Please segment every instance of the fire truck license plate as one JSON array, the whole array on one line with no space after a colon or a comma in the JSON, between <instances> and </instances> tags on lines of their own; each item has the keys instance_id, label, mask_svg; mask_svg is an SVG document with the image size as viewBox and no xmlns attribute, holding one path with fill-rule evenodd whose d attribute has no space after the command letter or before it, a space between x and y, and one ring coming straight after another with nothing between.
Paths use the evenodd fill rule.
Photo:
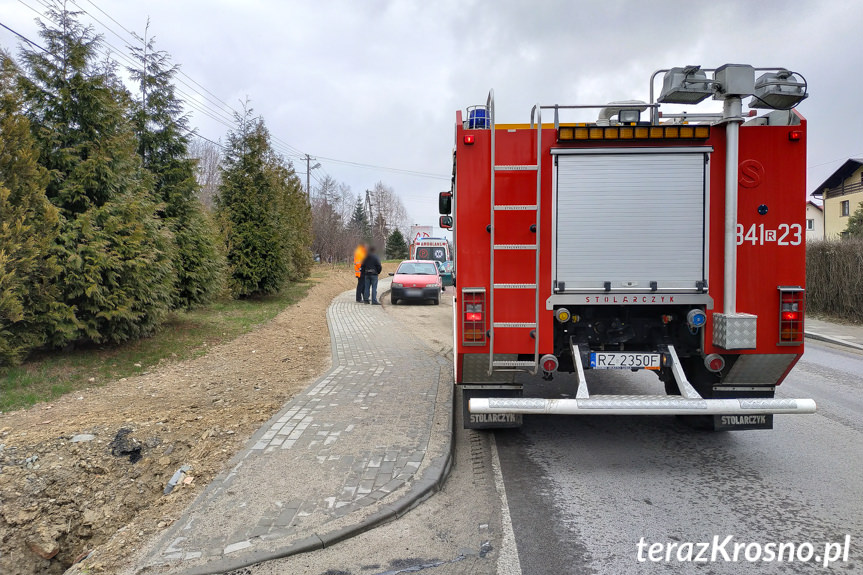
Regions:
<instances>
[{"instance_id":1,"label":"fire truck license plate","mask_svg":"<svg viewBox=\"0 0 863 575\"><path fill-rule=\"evenodd\" d=\"M590 355L590 367L593 369L643 369L656 370L660 369L661 355L657 353L635 353L613 352L592 352Z\"/></svg>"}]
</instances>

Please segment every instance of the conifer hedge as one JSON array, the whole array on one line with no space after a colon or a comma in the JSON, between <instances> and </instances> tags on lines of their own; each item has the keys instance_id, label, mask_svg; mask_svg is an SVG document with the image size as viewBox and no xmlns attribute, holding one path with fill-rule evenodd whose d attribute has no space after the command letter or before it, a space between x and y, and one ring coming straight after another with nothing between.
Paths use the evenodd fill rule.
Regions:
<instances>
[{"instance_id":1,"label":"conifer hedge","mask_svg":"<svg viewBox=\"0 0 863 575\"><path fill-rule=\"evenodd\" d=\"M200 202L196 160L189 157L190 125L173 85L176 70L167 54L156 50L151 38L129 49L137 65L129 68L137 93L131 93L122 82L113 64L101 58L101 39L79 21L79 14L62 8L47 8L40 30L40 46L21 46L20 63L0 50L0 366L19 363L32 349L82 343L117 343L153 334L172 310L206 305L228 285L237 297L278 292L287 282L308 276L311 264L311 221L309 204L292 166L274 152L263 119L238 114L236 127L229 135L218 212L212 216Z\"/></svg>"}]
</instances>

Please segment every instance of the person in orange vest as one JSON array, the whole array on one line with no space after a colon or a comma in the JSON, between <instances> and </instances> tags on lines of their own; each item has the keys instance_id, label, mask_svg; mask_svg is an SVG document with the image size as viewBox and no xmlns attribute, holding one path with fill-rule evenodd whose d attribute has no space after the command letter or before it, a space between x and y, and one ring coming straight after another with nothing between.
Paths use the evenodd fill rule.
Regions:
<instances>
[{"instance_id":1,"label":"person in orange vest","mask_svg":"<svg viewBox=\"0 0 863 575\"><path fill-rule=\"evenodd\" d=\"M365 282L365 276L362 264L366 257L367 253L367 247L365 242L361 242L355 249L353 257L354 259L354 264L355 276L357 277L356 298L356 302L363 303L363 294Z\"/></svg>"}]
</instances>

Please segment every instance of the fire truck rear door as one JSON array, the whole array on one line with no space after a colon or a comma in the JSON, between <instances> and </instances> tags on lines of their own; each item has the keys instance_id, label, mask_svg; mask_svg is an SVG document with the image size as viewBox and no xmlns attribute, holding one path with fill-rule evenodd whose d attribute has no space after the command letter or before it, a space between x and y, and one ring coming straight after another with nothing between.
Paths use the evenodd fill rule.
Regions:
<instances>
[{"instance_id":1,"label":"fire truck rear door","mask_svg":"<svg viewBox=\"0 0 863 575\"><path fill-rule=\"evenodd\" d=\"M640 148L552 150L556 157L554 192L554 284L558 293L605 292L700 292L706 276L707 261L705 229L709 193L707 172L710 147L687 148Z\"/></svg>"}]
</instances>

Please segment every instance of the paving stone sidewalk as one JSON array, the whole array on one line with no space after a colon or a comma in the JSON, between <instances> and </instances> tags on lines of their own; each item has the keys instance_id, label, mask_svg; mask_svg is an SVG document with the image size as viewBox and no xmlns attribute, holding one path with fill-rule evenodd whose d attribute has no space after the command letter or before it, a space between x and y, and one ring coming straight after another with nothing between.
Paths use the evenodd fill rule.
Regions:
<instances>
[{"instance_id":1,"label":"paving stone sidewalk","mask_svg":"<svg viewBox=\"0 0 863 575\"><path fill-rule=\"evenodd\" d=\"M136 573L219 572L275 557L325 546L405 509L447 472L451 446L452 378L450 361L437 355L392 317L396 311L355 303L353 290L337 297L327 311L333 350L333 369L289 403L254 435L247 447L233 460L230 469L215 479L173 526L147 551L136 569ZM389 285L382 280L381 292Z\"/></svg>"}]
</instances>

